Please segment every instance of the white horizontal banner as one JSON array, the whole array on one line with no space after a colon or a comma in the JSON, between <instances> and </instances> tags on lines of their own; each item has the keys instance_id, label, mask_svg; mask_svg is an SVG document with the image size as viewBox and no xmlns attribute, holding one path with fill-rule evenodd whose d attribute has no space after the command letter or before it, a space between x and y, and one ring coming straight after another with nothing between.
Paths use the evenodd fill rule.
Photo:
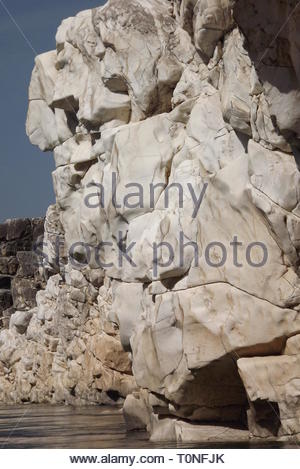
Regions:
<instances>
[{"instance_id":1,"label":"white horizontal banner","mask_svg":"<svg viewBox=\"0 0 300 469\"><path fill-rule=\"evenodd\" d=\"M239 469L269 467L273 469L287 467L291 469L300 467L300 451L296 449L263 449L219 450L175 449L169 450L165 449L149 450L120 450L116 449L110 450L70 450L62 449L36 450L28 449L22 450L12 449L8 450L2 449L0 453L0 467L11 469L19 468L24 469L59 469L69 467L93 467L93 465L107 469L112 468L121 468L158 467L167 469L203 465L208 466L215 465Z\"/></svg>"}]
</instances>

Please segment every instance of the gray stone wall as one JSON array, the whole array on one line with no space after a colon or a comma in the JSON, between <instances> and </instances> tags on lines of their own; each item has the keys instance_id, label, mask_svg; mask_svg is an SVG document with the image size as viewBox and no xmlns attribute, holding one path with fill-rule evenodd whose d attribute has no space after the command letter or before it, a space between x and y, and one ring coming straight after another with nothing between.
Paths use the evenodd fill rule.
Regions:
<instances>
[{"instance_id":1,"label":"gray stone wall","mask_svg":"<svg viewBox=\"0 0 300 469\"><path fill-rule=\"evenodd\" d=\"M37 218L31 219L27 218L25 219L10 219L0 225L0 324L1 328L8 328L11 315L16 311L25 311L30 309L36 305L36 294L39 289L43 288L44 282L43 278L39 270L40 260L38 252L42 251L42 245L44 233L44 218Z\"/></svg>"}]
</instances>

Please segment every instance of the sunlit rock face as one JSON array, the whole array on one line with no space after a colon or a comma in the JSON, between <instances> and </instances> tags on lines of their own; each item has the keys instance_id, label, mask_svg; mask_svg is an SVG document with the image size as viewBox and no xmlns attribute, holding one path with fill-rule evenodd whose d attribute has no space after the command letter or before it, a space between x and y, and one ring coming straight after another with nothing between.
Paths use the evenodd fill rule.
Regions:
<instances>
[{"instance_id":1,"label":"sunlit rock face","mask_svg":"<svg viewBox=\"0 0 300 469\"><path fill-rule=\"evenodd\" d=\"M53 177L57 205L48 211L44 251L44 269L49 279L45 292L41 292L27 329L20 334L14 327L0 334L0 348L2 400L29 400L40 402L44 393L48 402L119 402L127 396L123 409L129 428L147 428L152 439L196 440L203 438L203 424L213 423L225 438L246 438L250 435L269 438L288 438L299 434L300 370L299 366L300 304L299 260L300 239L299 180L299 12L290 1L176 0L109 0L105 6L83 12L62 22L56 35L57 50L37 56L30 86L27 131L31 142L45 151L53 150L56 167ZM34 357L42 339L43 343L38 374L25 358L27 353ZM25 352L11 360L10 346ZM245 434L231 433L233 426L246 426ZM12 368L16 380L9 380L6 375Z\"/></svg>"}]
</instances>

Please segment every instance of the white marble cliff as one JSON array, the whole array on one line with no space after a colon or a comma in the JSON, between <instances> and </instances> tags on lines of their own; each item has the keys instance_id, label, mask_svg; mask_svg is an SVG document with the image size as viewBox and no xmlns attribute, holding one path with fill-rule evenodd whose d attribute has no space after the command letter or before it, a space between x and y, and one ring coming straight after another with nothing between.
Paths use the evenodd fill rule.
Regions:
<instances>
[{"instance_id":1,"label":"white marble cliff","mask_svg":"<svg viewBox=\"0 0 300 469\"><path fill-rule=\"evenodd\" d=\"M48 211L45 228L43 270L48 279L47 288L38 293L36 307L20 322L20 316L12 316L9 328L0 332L0 398L2 402L39 402L80 404L124 402L124 413L129 429L146 428L153 440L195 441L205 439L209 428L213 438L297 438L300 432L300 199L298 166L300 158L300 9L293 11L294 2L287 0L109 0L105 6L85 11L63 21L56 34L56 50L37 56L30 85L27 130L30 141L44 151L53 151L56 167L52 177L57 201ZM232 429L245 427L237 436Z\"/></svg>"}]
</instances>

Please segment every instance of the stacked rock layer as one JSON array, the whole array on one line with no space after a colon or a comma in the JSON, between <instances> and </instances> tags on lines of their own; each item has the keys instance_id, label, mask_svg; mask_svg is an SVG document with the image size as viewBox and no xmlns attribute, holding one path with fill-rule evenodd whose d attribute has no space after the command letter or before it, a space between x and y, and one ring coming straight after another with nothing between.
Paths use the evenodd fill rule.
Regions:
<instances>
[{"instance_id":1,"label":"stacked rock layer","mask_svg":"<svg viewBox=\"0 0 300 469\"><path fill-rule=\"evenodd\" d=\"M44 227L44 219L16 219L8 220L4 223L0 225L0 306L1 328L8 328L11 317L17 310L25 313L36 306L36 293L45 286L44 278L42 274L39 270L39 265L41 265Z\"/></svg>"},{"instance_id":2,"label":"stacked rock layer","mask_svg":"<svg viewBox=\"0 0 300 469\"><path fill-rule=\"evenodd\" d=\"M1 399L76 403L118 401L127 396L123 410L130 429L146 428L153 439L200 440L211 424L218 434L230 439L230 429L246 424L252 436L268 438L291 438L300 434L300 287L299 270L300 226L299 160L300 154L300 35L300 13L295 1L229 0L109 0L106 5L64 20L56 34L56 50L37 56L30 86L27 130L30 140L44 151L53 151L56 165L53 178L57 206L49 208L44 250L44 268L50 278L45 291L39 294L26 331L14 327L1 333Z\"/></svg>"}]
</instances>

